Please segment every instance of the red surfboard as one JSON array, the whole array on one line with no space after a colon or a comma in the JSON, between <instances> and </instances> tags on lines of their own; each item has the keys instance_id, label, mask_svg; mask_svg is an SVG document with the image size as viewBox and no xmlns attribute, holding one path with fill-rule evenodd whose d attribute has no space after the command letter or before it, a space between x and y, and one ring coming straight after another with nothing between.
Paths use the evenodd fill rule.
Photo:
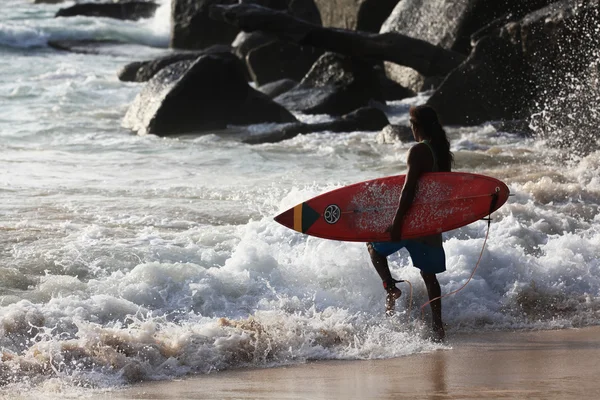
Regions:
<instances>
[{"instance_id":1,"label":"red surfboard","mask_svg":"<svg viewBox=\"0 0 600 400\"><path fill-rule=\"evenodd\" d=\"M405 175L398 175L361 182L347 186L322 194L302 203L276 216L274 220L287 227L302 233L327 239L362 242L381 241L390 241L390 234L385 231L391 223L397 209ZM448 231L471 223L491 214L505 203L510 193L508 187L502 182L494 178L477 174L454 172L425 173L420 177L414 201L404 220L401 235L403 239L414 238Z\"/></svg>"}]
</instances>

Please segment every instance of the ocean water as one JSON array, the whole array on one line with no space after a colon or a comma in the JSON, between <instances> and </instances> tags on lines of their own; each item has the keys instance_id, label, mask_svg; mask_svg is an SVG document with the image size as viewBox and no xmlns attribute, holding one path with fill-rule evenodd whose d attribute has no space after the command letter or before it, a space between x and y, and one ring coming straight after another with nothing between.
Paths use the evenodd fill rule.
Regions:
<instances>
[{"instance_id":1,"label":"ocean water","mask_svg":"<svg viewBox=\"0 0 600 400\"><path fill-rule=\"evenodd\" d=\"M242 145L234 133L218 132L195 137L165 138L133 135L119 125L142 84L120 82L115 73L125 64L168 51L169 5L167 0L154 19L128 22L97 18L52 18L57 9L73 3L34 6L29 0L4 0L0 23L0 370L0 394L33 398L75 397L145 380L158 380L244 367L258 368L302 363L311 360L388 358L453 347L429 342L420 310L427 297L418 272L403 251L389 258L393 275L413 283L412 302L408 285L399 285L404 292L394 318L384 317L384 292L363 244L331 241L300 235L273 222L273 216L317 194L362 180L403 173L410 143L381 143L376 132L316 133L275 144ZM506 182L514 196L493 216L488 239L478 270L464 290L442 301L448 336L468 331L560 329L598 324L600 305L600 152L577 157L567 150L553 149L543 141L504 131L487 124L473 128L447 127L458 170L494 176ZM481 221L444 234L448 271L438 276L444 294L463 286L475 268L486 234L487 222ZM114 39L129 43L94 55L63 52L47 47L48 39ZM406 123L409 105L424 103L427 93L414 98L390 103L386 114L393 123ZM323 121L329 117L298 115L304 121ZM249 127L253 133L270 128L267 124Z\"/></svg>"}]
</instances>

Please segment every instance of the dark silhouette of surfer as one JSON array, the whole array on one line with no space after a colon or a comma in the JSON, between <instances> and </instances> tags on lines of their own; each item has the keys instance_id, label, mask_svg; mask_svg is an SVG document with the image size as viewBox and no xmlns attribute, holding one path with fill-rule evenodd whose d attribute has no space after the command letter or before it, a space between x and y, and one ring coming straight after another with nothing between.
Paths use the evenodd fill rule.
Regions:
<instances>
[{"instance_id":1,"label":"dark silhouette of surfer","mask_svg":"<svg viewBox=\"0 0 600 400\"><path fill-rule=\"evenodd\" d=\"M390 233L391 242L375 242L367 243L372 262L383 282L383 286L387 293L386 302L386 312L391 316L394 312L396 298L400 298L401 292L396 286L397 281L392 278L388 264L387 257L403 248L407 249L410 255L414 266L419 268L427 289L432 313L432 336L434 340L441 341L445 340L445 333L442 321L441 290L436 274L446 271L445 254L442 243L441 233L419 238L401 240L401 230L404 216L411 206L415 195L419 178L423 173L432 172L450 172L453 161L453 156L446 133L439 121L437 114L433 108L425 105L410 108L410 123L414 138L418 143L409 150L407 160L407 170L405 182L402 189L398 207L392 223L386 231Z\"/></svg>"}]
</instances>

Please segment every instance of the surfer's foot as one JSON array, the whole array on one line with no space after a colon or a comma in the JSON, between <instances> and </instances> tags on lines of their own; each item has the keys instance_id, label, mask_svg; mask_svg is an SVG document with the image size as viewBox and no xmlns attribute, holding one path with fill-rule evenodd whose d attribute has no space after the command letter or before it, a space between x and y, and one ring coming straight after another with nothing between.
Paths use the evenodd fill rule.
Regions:
<instances>
[{"instance_id":1,"label":"surfer's foot","mask_svg":"<svg viewBox=\"0 0 600 400\"><path fill-rule=\"evenodd\" d=\"M388 290L387 289L386 304L386 315L389 316L393 316L395 311L395 307L396 299L398 299L401 295L402 291L394 286Z\"/></svg>"},{"instance_id":2,"label":"surfer's foot","mask_svg":"<svg viewBox=\"0 0 600 400\"><path fill-rule=\"evenodd\" d=\"M432 326L431 335L431 340L434 342L438 343L442 343L446 341L445 331L442 325L437 326Z\"/></svg>"}]
</instances>

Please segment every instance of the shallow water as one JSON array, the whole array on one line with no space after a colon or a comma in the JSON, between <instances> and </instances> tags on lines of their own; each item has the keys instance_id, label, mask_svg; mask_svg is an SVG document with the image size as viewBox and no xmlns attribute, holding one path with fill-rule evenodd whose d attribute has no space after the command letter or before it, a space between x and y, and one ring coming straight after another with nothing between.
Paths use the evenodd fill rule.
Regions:
<instances>
[{"instance_id":1,"label":"shallow water","mask_svg":"<svg viewBox=\"0 0 600 400\"><path fill-rule=\"evenodd\" d=\"M272 216L310 197L350 183L404 172L409 143L381 144L376 132L314 133L279 143L250 146L237 141L235 133L217 132L198 137L165 138L133 136L119 124L142 85L119 82L115 74L124 64L164 52L168 41L168 3L153 20L126 22L89 18L51 18L61 5L32 5L28 0L11 0L0 18L0 236L0 346L4 355L0 375L4 393L36 393L39 398L57 395L76 396L87 390L111 388L142 379L169 379L191 373L301 363L307 360L388 358L432 350L440 346L427 341L420 318L420 306L427 299L423 283L405 251L390 257L393 276L409 280L415 288L410 304L407 285L395 319L383 317L384 293L363 244L330 241L302 235L276 224ZM597 324L600 293L599 152L575 159L565 150L551 149L542 141L499 130L487 124L468 128L448 127L457 170L491 175L506 182L514 196L494 215L485 251L473 279L460 293L444 300L444 317L449 334L477 330L564 328ZM439 277L444 294L461 287L472 273L482 248L487 225L484 220L444 234L448 271ZM112 38L136 45L137 52L84 55L57 51L46 47L47 39ZM408 106L426 101L426 94L388 105L387 115L393 123L406 123ZM324 121L328 116L297 116L304 121ZM269 129L268 124L250 127L252 133Z\"/></svg>"}]
</instances>

